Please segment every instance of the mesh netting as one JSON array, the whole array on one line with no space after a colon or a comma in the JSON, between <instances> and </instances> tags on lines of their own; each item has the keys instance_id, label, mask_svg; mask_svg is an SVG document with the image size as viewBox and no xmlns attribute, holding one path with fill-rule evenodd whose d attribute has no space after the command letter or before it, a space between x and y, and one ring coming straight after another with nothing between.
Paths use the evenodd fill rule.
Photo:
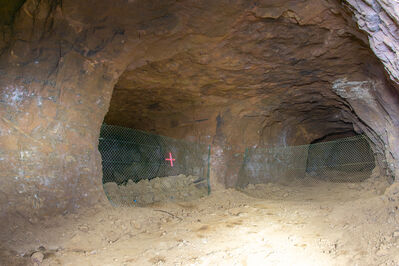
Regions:
<instances>
[{"instance_id":1,"label":"mesh netting","mask_svg":"<svg viewBox=\"0 0 399 266\"><path fill-rule=\"evenodd\" d=\"M253 147L247 148L244 157L244 161L239 174L238 187L244 187L249 184L257 184L273 182L284 183L288 183L295 179L309 177L316 181L321 180L335 182L360 182L369 177L375 166L375 159L366 136L354 136L356 137L344 138L337 140L306 145L279 147Z\"/></svg>"},{"instance_id":2,"label":"mesh netting","mask_svg":"<svg viewBox=\"0 0 399 266\"><path fill-rule=\"evenodd\" d=\"M210 146L178 140L158 135L151 134L133 129L109 125L102 125L99 142L99 150L102 156L104 190L109 200L116 205L146 204L159 201L167 201L176 199L185 200L201 197L210 193L209 172Z\"/></svg>"}]
</instances>

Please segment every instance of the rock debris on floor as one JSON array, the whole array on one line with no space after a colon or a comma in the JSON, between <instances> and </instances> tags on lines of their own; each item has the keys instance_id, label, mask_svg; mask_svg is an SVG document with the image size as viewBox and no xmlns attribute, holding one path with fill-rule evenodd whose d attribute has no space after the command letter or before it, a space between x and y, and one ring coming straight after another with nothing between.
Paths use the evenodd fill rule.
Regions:
<instances>
[{"instance_id":1,"label":"rock debris on floor","mask_svg":"<svg viewBox=\"0 0 399 266\"><path fill-rule=\"evenodd\" d=\"M151 180L143 179L136 183L129 179L126 185L118 185L113 182L104 183L104 190L111 203L118 206L141 206L157 202L177 201L198 199L207 195L208 191L207 184L205 179L189 175L188 177L182 174L177 176L161 177L157 177Z\"/></svg>"}]
</instances>

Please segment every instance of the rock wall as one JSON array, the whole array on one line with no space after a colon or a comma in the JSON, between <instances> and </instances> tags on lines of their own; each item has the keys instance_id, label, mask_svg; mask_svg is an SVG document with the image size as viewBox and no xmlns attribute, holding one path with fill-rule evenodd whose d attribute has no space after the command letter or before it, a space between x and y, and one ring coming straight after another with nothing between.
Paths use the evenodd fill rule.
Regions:
<instances>
[{"instance_id":1,"label":"rock wall","mask_svg":"<svg viewBox=\"0 0 399 266\"><path fill-rule=\"evenodd\" d=\"M366 132L373 140L383 159L387 159L392 172L397 173L398 153L397 90L388 80L379 59L383 62L391 78L397 80L396 59L384 60L369 41L377 57L369 49L366 35L359 31L348 10L336 1L243 1L205 0L201 1L81 0L28 0L20 7L15 9L7 22L3 22L0 46L0 203L2 220L20 218L34 220L45 215L70 211L105 199L101 185L101 162L97 147L100 126L107 111L106 122L134 127L172 136L213 144L213 184L235 185L244 147L251 145L269 144L286 145L306 143L332 132L343 132L353 129ZM395 5L380 5L386 13L396 17ZM353 4L354 12L362 12L360 7ZM397 46L397 39L391 38L392 42ZM376 32L367 32L372 38Z\"/></svg>"},{"instance_id":2,"label":"rock wall","mask_svg":"<svg viewBox=\"0 0 399 266\"><path fill-rule=\"evenodd\" d=\"M67 6L62 6L58 1L27 1L16 15L9 38L2 40L0 66L0 141L1 145L0 156L0 194L1 220L12 221L21 218L34 222L41 216L69 211L97 202L104 196L101 187L101 169L100 158L97 148L100 125L107 110L113 87L117 79L117 68L106 62L108 57L112 57L114 50L98 49L97 55L88 56L92 49L102 44L104 40L96 40L83 23L74 18L75 13ZM117 42L119 35L110 32L110 36L103 36Z\"/></svg>"},{"instance_id":3,"label":"rock wall","mask_svg":"<svg viewBox=\"0 0 399 266\"><path fill-rule=\"evenodd\" d=\"M387 72L396 85L399 85L399 56L397 52L399 49L398 37L399 27L399 6L397 1L383 0L344 0L353 12L358 25L360 29L367 33L370 46L373 51L384 65Z\"/></svg>"}]
</instances>

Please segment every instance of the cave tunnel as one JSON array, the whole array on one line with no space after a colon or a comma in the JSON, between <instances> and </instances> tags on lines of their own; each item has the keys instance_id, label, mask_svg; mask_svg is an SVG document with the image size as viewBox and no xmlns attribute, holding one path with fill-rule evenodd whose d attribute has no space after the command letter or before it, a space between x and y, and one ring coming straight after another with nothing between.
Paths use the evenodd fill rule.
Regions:
<instances>
[{"instance_id":1,"label":"cave tunnel","mask_svg":"<svg viewBox=\"0 0 399 266\"><path fill-rule=\"evenodd\" d=\"M281 1L245 0L95 0L2 0L0 8L0 224L0 265L298 265L399 265L399 167L399 73L397 52L399 48L399 5L396 1L374 0L285 0Z\"/></svg>"}]
</instances>

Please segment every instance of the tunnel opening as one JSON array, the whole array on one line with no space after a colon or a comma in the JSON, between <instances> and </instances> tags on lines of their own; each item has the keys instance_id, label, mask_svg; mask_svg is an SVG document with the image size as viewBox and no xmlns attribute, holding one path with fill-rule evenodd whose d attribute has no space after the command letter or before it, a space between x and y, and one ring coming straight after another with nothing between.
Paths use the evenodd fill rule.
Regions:
<instances>
[{"instance_id":1,"label":"tunnel opening","mask_svg":"<svg viewBox=\"0 0 399 266\"><path fill-rule=\"evenodd\" d=\"M309 105L305 112L299 110L283 111L288 110L287 105L277 108L279 116L292 123L272 125L267 124L262 132L270 139L270 134L274 132L276 127L284 133L275 138L275 143L263 143L246 148L242 165L239 171L238 180L236 188L252 196L270 198L270 186L303 188L304 191L318 186L322 192L326 187L333 190L348 184L355 184L359 187L365 186L374 191L378 187L381 194L390 181L383 175L382 170L385 166L379 161L375 145L368 136L359 130L354 130L355 125L344 119L343 111L330 106L331 102L320 102ZM302 125L306 125L307 130L301 130L299 138L297 133ZM324 194L313 192L314 197L322 198ZM296 201L303 199L303 195L297 195ZM297 116L292 119L291 112L296 112ZM298 119L301 125L296 124ZM301 143L307 140L308 144ZM315 112L319 115L314 117Z\"/></svg>"},{"instance_id":2,"label":"tunnel opening","mask_svg":"<svg viewBox=\"0 0 399 266\"><path fill-rule=\"evenodd\" d=\"M114 88L108 112L103 121L108 124L121 126L156 136L148 144L158 147L154 166L160 172L147 174L127 165L116 174L107 174L113 178L104 177L115 190L143 180L151 181L157 177L171 176L180 174L194 176L203 181L205 175L185 170L174 173L165 173L160 170L172 150L171 159L177 151L173 150L179 141L188 140L195 143L205 143L215 145L215 154L207 156L205 148L202 152L192 151L178 157L190 158L202 153L202 158L208 158L207 166L211 166L219 182L226 187L244 188L250 184L278 183L283 184L314 180L313 182L347 183L364 181L377 171L375 139L369 139L370 132L363 131L364 127L348 102L331 89L331 83L321 79L315 79L308 83L289 86L283 83L283 89L256 89L240 87L236 90L224 89L225 84L214 83L215 73L221 76L232 76L233 82L240 82L240 76L233 76L238 72L212 65L206 67L190 52L184 52L165 59L149 61L139 66L131 65L121 75ZM135 172L132 178L120 177L123 171ZM173 137L173 141L167 145L161 135ZM149 156L130 155L131 157L144 158ZM138 146L132 153L140 153ZM185 169L196 168L195 163ZM259 87L266 86L260 81ZM130 161L127 164L133 164L138 162ZM185 148L186 153L191 148Z\"/></svg>"},{"instance_id":3,"label":"tunnel opening","mask_svg":"<svg viewBox=\"0 0 399 266\"><path fill-rule=\"evenodd\" d=\"M102 156L103 174L103 184L110 182L116 182L118 185L125 184L130 180L136 183L143 179L151 180L156 177L164 160L163 155L165 153L161 144L159 136L150 134L140 131L135 131L120 127L102 124L99 142L99 150ZM139 164L143 167L132 167Z\"/></svg>"},{"instance_id":4,"label":"tunnel opening","mask_svg":"<svg viewBox=\"0 0 399 266\"><path fill-rule=\"evenodd\" d=\"M171 138L125 127L103 124L101 130L99 142L99 150L102 156L103 186L106 196L114 206L141 206L157 202L190 200L200 198L208 195L210 191L209 174L209 157L210 147L203 144L185 141Z\"/></svg>"},{"instance_id":5,"label":"tunnel opening","mask_svg":"<svg viewBox=\"0 0 399 266\"><path fill-rule=\"evenodd\" d=\"M376 166L376 160L370 145L370 140L364 135L357 134L353 131L339 134L330 134L314 141L309 145L306 164L306 174L318 179L326 180L332 182L361 182L370 177L372 171Z\"/></svg>"},{"instance_id":6,"label":"tunnel opening","mask_svg":"<svg viewBox=\"0 0 399 266\"><path fill-rule=\"evenodd\" d=\"M312 201L327 204L336 197L340 201L348 201L381 195L389 185L390 180L381 171L383 166L379 164L372 147L371 141L364 135L351 131L342 133L331 133L305 145L281 146L266 146L248 147L245 152L244 160L239 173L239 177L236 189L252 197L283 202L307 202Z\"/></svg>"}]
</instances>

